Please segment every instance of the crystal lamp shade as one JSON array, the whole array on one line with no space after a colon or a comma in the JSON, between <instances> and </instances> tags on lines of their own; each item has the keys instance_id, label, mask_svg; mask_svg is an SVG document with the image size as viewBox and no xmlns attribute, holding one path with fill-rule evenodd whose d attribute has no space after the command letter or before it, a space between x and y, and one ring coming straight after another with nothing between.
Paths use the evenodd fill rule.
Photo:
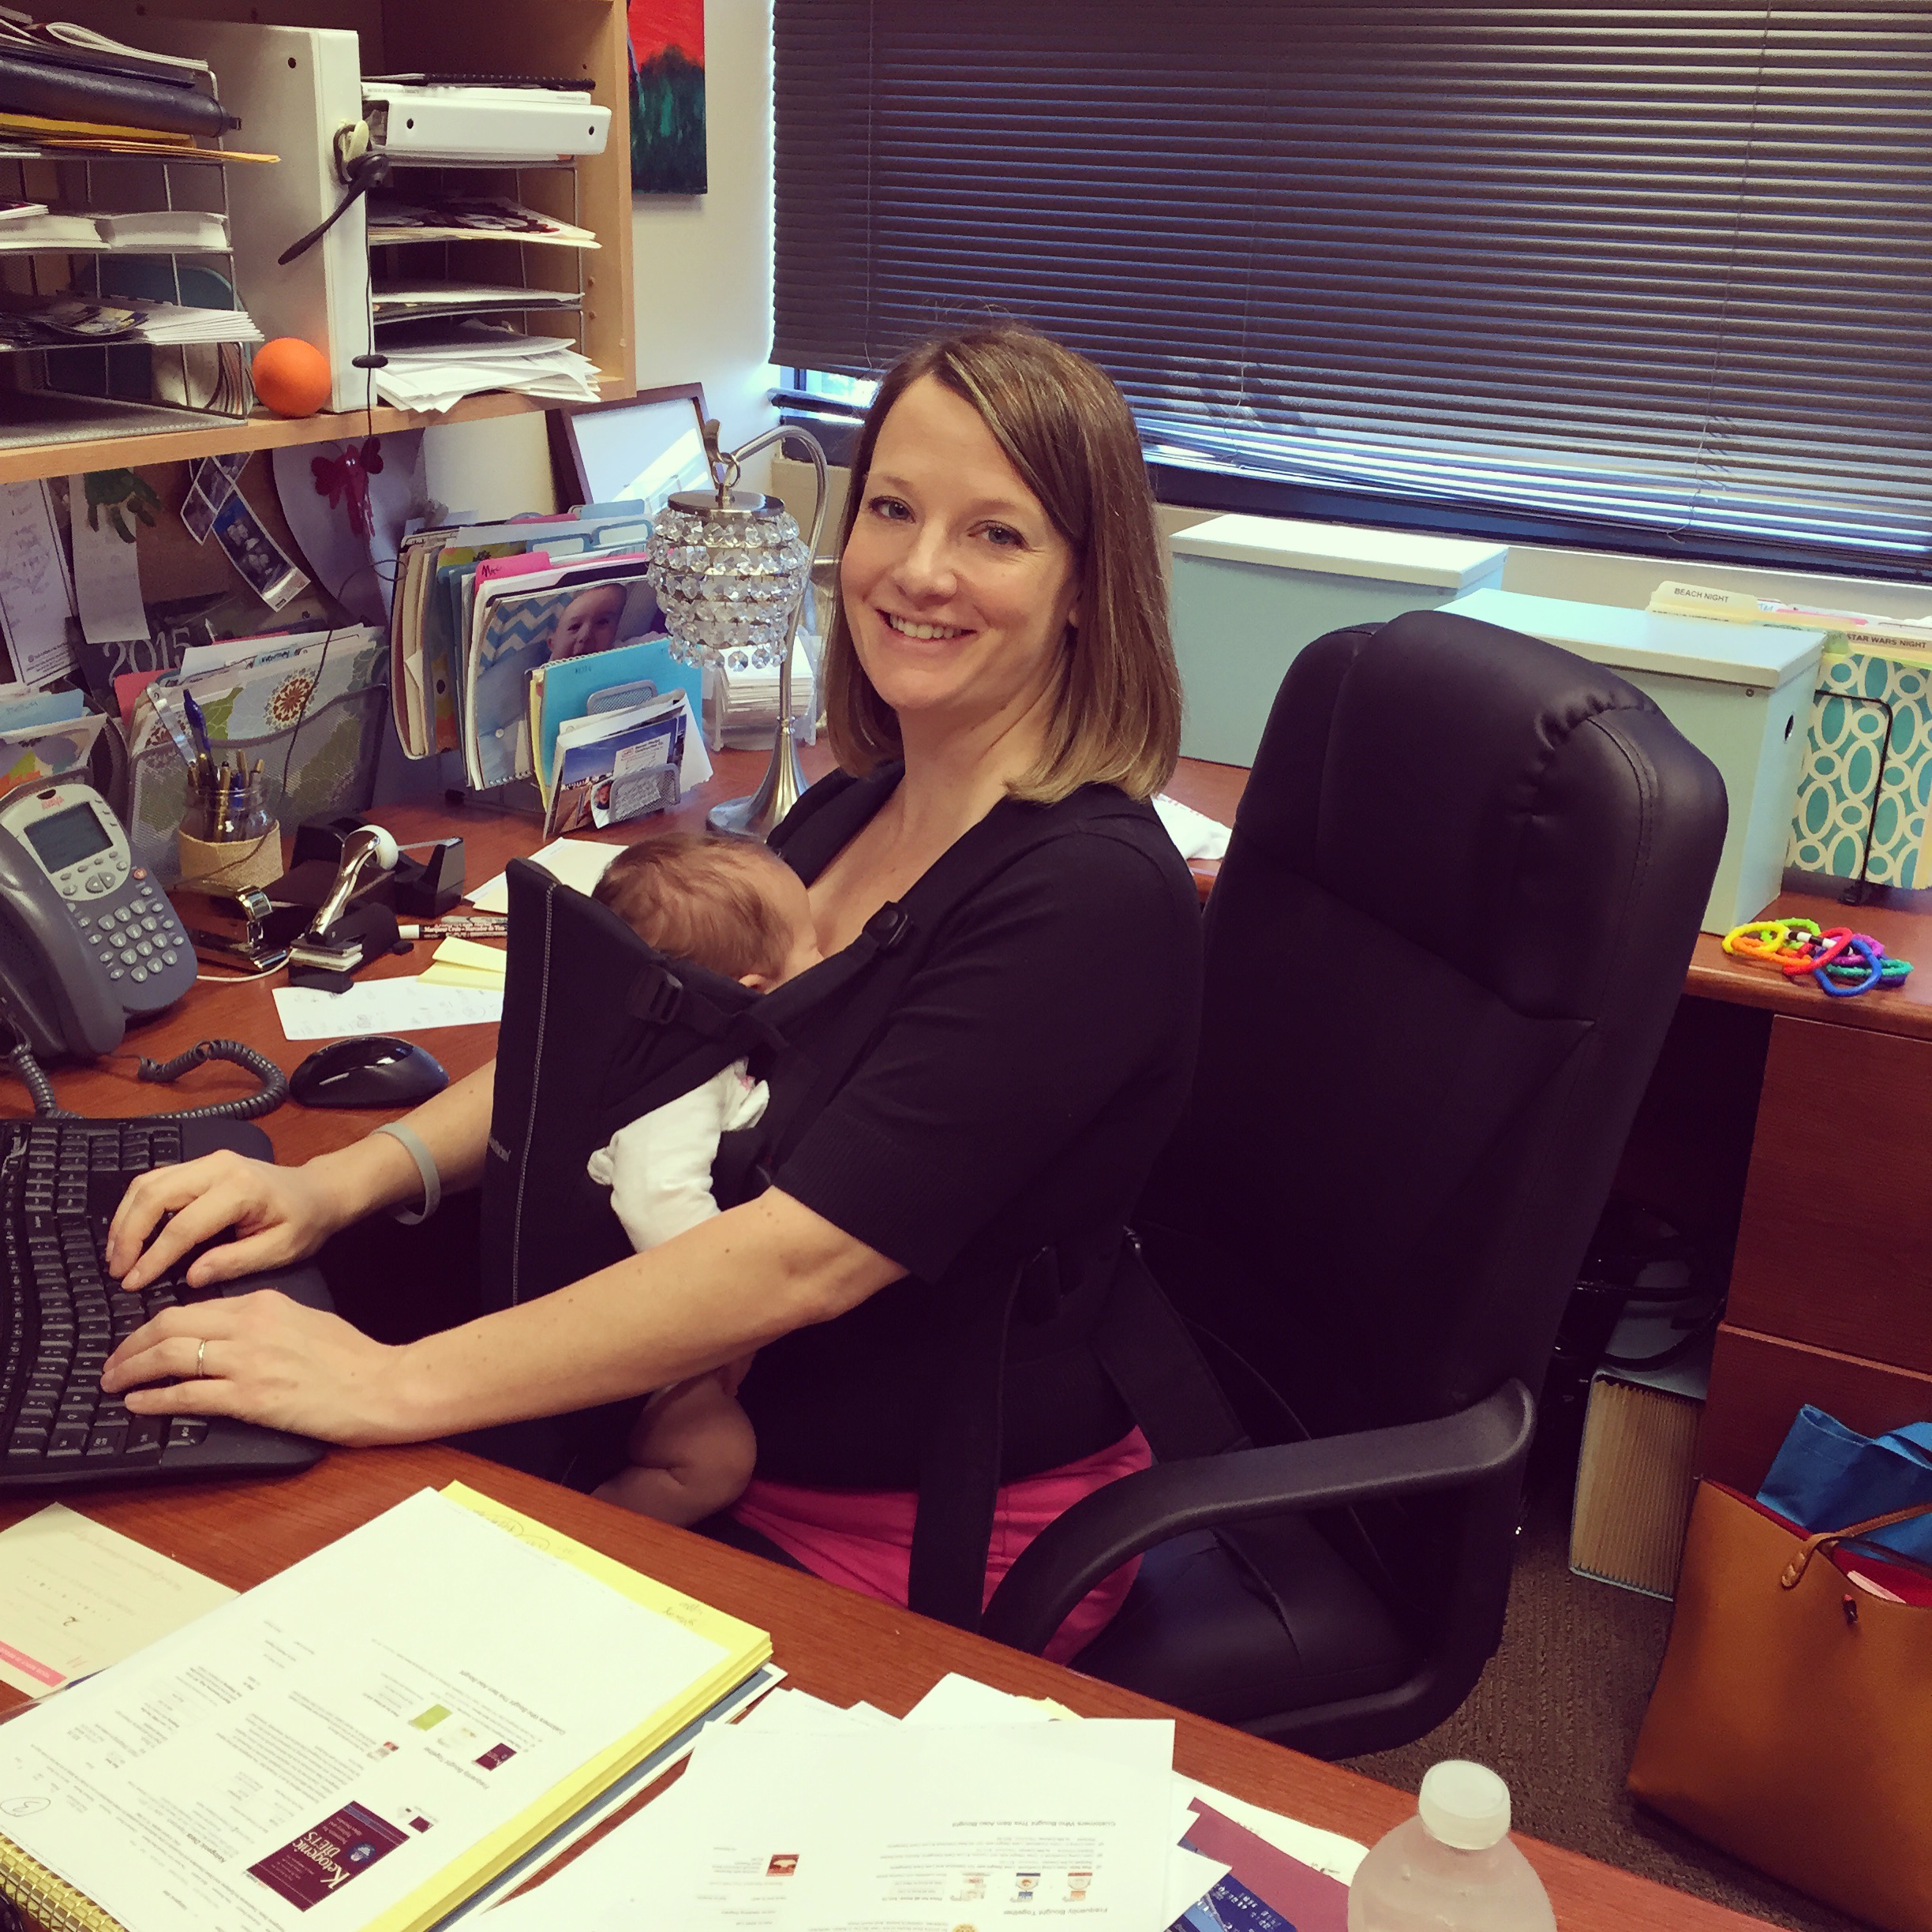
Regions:
<instances>
[{"instance_id":1,"label":"crystal lamp shade","mask_svg":"<svg viewBox=\"0 0 1932 1932\"><path fill-rule=\"evenodd\" d=\"M793 518L774 502L769 509L724 508L701 511L671 506L659 515L647 547L648 572L671 638L672 655L685 664L718 663L735 672L779 665L790 634L792 617L808 573L811 556Z\"/></svg>"}]
</instances>

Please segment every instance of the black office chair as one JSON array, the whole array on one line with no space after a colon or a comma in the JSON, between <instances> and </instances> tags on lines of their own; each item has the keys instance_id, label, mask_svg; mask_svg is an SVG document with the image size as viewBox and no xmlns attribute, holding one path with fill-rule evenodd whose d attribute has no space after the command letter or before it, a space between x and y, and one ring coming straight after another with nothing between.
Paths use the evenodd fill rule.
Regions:
<instances>
[{"instance_id":1,"label":"black office chair","mask_svg":"<svg viewBox=\"0 0 1932 1932\"><path fill-rule=\"evenodd\" d=\"M1681 988L1725 830L1722 781L1649 699L1610 672L1517 633L1421 611L1320 638L1298 657L1275 705L1207 915L1207 1008L1192 1111L1145 1196L1138 1226L1153 1267L1259 1447L1157 1466L1088 1498L1035 1541L987 1607L986 1634L1036 1650L1087 1589L1133 1553L1149 1552L1121 1616L1075 1661L1080 1669L1320 1755L1347 1756L1419 1737L1462 1702L1499 1641L1534 1405L1560 1315Z\"/></svg>"}]
</instances>

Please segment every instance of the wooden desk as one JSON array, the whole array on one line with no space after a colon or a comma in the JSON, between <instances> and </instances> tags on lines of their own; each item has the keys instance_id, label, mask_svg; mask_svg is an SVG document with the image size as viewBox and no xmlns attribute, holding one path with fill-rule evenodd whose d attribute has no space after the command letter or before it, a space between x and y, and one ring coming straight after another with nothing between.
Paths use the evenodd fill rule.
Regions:
<instances>
[{"instance_id":1,"label":"wooden desk","mask_svg":"<svg viewBox=\"0 0 1932 1932\"><path fill-rule=\"evenodd\" d=\"M1762 1066L1742 1190L1727 1316L1719 1332L1698 1451L1699 1472L1752 1492L1760 1484L1799 1406L1811 1402L1866 1434L1932 1417L1932 1193L1926 1179L1932 1103L1932 913L1893 906L1848 907L1836 900L1786 893L1768 913L1866 930L1917 968L1901 988L1855 998L1829 998L1810 983L1726 957L1715 938L1700 938L1687 980L1686 1009L1707 1001L1761 1012ZM1932 893L1898 897L1932 903ZM1754 1096L1733 1099L1739 1114Z\"/></svg>"},{"instance_id":2,"label":"wooden desk","mask_svg":"<svg viewBox=\"0 0 1932 1932\"><path fill-rule=\"evenodd\" d=\"M51 1069L62 1105L95 1116L137 1116L241 1097L255 1090L253 1078L229 1063L210 1062L170 1088L140 1083L134 1070L137 1055L165 1061L203 1039L227 1037L249 1043L291 1073L319 1043L286 1041L275 1013L271 988L286 981L281 973L252 982L204 960L204 979L191 995L152 1020L131 1026L120 1051L92 1065L56 1065ZM406 842L459 833L465 837L466 881L473 889L500 874L511 857L528 855L542 843L537 822L530 815L474 807L409 804L376 809L370 814ZM590 837L620 844L669 827L698 829L712 805L754 789L768 762L766 752L727 751L716 756L714 777L673 811ZM284 1163L297 1162L362 1136L390 1112L304 1109L290 1104L264 1118L264 1124ZM1245 769L1188 762L1176 776L1172 794L1210 816L1230 820L1247 775ZM438 1028L423 1042L455 1080L481 1066L495 1054L495 1026ZM366 979L414 975L426 964L432 946L376 962L365 971ZM0 1079L0 1118L24 1116L32 1111L24 1089L9 1079ZM802 760L809 778L831 769L830 754L823 744L804 749ZM1196 867L1204 893L1216 867Z\"/></svg>"},{"instance_id":3,"label":"wooden desk","mask_svg":"<svg viewBox=\"0 0 1932 1932\"><path fill-rule=\"evenodd\" d=\"M275 1483L107 1490L66 1498L72 1507L230 1586L244 1589L274 1574L421 1488L460 1480L623 1561L770 1631L777 1661L795 1687L843 1705L860 1698L901 1715L945 1672L956 1670L1019 1694L1053 1697L1088 1716L1174 1717L1176 1769L1254 1802L1369 1843L1413 1811L1413 1799L1355 1774L1156 1704L1143 1698L451 1449L436 1447L331 1452L314 1470ZM1523 1847L1544 1879L1563 1932L1742 1932L1758 1922L1554 1847L1526 1840ZM34 1504L0 1503L0 1528L28 1513ZM0 1709L23 1701L20 1694L0 1685Z\"/></svg>"}]
</instances>

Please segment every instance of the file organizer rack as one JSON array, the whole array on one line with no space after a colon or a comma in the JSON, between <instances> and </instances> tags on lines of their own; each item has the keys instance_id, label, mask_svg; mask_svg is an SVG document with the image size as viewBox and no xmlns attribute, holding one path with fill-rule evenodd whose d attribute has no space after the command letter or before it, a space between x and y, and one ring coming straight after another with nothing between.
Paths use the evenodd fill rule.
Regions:
<instances>
[{"instance_id":1,"label":"file organizer rack","mask_svg":"<svg viewBox=\"0 0 1932 1932\"><path fill-rule=\"evenodd\" d=\"M575 348L588 354L585 324L584 249L522 242L511 232L480 231L461 241L388 241L370 243L372 285L378 272L374 264L385 257L402 256L412 264L432 256L440 260L441 279L460 279L462 271L474 268L478 280L496 280L512 245L519 271L514 285L574 298L569 307L548 303L530 310L492 309L492 315L521 316L529 332L553 333L545 323L568 320ZM417 199L459 190L470 194L501 193L573 226L582 226L577 165L573 160L515 163L491 160L469 163L447 160L414 163L395 160L389 186L402 200ZM537 266L557 271L560 279L551 283L531 272Z\"/></svg>"},{"instance_id":2,"label":"file organizer rack","mask_svg":"<svg viewBox=\"0 0 1932 1932\"><path fill-rule=\"evenodd\" d=\"M91 434L136 429L157 418L169 427L245 417L252 401L245 344L106 343L24 347L0 344L9 410L0 414L0 448L45 440L44 404L58 398ZM0 155L0 186L18 200L46 200L59 209L106 213L193 209L230 217L227 167L211 157L193 155L95 155L39 148ZM211 249L89 248L73 243L0 253L0 277L9 288L37 295L67 289L107 301L129 294L157 296L184 306L238 307L231 230L230 247ZM219 265L228 302L212 302L183 278L183 257ZM138 286L133 264L166 263L166 285ZM63 264L57 280L47 265L55 259Z\"/></svg>"},{"instance_id":3,"label":"file organizer rack","mask_svg":"<svg viewBox=\"0 0 1932 1932\"><path fill-rule=\"evenodd\" d=\"M340 412L363 406L368 377L353 361L369 350L371 329L365 208L358 199L308 253L285 265L277 259L288 245L324 220L342 197L333 146L335 129L361 117L359 36L352 29L175 19L152 13L116 22L125 39L163 53L197 55L208 61L219 78L224 103L243 119L238 145L256 137L281 157L275 165L238 167L229 185L241 300L267 338L294 335L313 343L328 357L332 377L329 408Z\"/></svg>"}]
</instances>

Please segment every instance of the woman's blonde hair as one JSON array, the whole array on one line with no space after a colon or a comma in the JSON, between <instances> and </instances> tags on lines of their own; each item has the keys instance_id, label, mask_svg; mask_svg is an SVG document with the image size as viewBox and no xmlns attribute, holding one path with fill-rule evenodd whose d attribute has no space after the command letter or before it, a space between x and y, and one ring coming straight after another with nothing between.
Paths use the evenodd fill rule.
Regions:
<instances>
[{"instance_id":1,"label":"woman's blonde hair","mask_svg":"<svg viewBox=\"0 0 1932 1932\"><path fill-rule=\"evenodd\" d=\"M971 329L922 346L905 354L882 380L857 443L839 545L841 555L862 506L878 432L899 396L929 376L970 403L1073 552L1080 621L1068 631L1046 743L1038 763L1010 787L1015 796L1050 803L1090 783L1110 783L1137 799L1153 795L1171 776L1178 752L1182 696L1170 640L1159 534L1136 431L1125 399L1106 375L1090 361L1029 328L1002 326ZM841 599L837 601L823 657L829 740L843 769L861 775L901 752L899 724L860 665Z\"/></svg>"}]
</instances>

